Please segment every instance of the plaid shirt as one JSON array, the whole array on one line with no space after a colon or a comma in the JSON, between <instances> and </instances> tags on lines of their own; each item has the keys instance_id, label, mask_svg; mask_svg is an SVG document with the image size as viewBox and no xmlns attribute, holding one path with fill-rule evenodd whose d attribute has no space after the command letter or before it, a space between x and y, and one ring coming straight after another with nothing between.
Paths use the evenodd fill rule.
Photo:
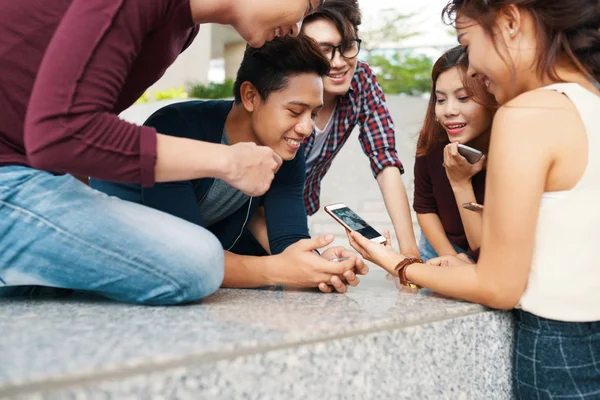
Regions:
<instances>
[{"instance_id":1,"label":"plaid shirt","mask_svg":"<svg viewBox=\"0 0 600 400\"><path fill-rule=\"evenodd\" d=\"M374 74L368 64L359 61L348 92L344 95L339 97L331 131L321 151L315 162L307 173L304 194L305 205L308 215L313 215L320 207L319 197L321 181L331 166L333 160L349 137L355 126L360 125L359 141L364 152L369 158L372 171L375 178L385 167L394 166L399 168L401 173L405 173L395 149L395 131L392 119L388 110L384 94ZM316 136L314 134L307 138L304 143L306 158L311 153Z\"/></svg>"}]
</instances>

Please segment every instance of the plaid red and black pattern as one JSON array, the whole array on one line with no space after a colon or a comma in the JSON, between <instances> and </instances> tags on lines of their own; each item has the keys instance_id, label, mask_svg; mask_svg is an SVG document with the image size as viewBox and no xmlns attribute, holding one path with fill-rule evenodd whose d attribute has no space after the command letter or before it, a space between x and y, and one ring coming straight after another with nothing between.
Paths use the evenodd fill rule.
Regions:
<instances>
[{"instance_id":1,"label":"plaid red and black pattern","mask_svg":"<svg viewBox=\"0 0 600 400\"><path fill-rule=\"evenodd\" d=\"M395 128L386 103L385 97L380 85L368 64L359 61L348 92L339 98L331 132L327 138L320 154L311 168L307 173L304 194L305 205L308 215L313 215L320 207L320 186L323 178L331 166L333 160L350 136L352 131L356 125L360 126L359 138L363 151L369 158L372 171L375 177L385 168L389 166L397 167L404 173L402 164L398 157L395 146ZM304 143L306 158L311 153L315 138L314 134L307 138Z\"/></svg>"}]
</instances>

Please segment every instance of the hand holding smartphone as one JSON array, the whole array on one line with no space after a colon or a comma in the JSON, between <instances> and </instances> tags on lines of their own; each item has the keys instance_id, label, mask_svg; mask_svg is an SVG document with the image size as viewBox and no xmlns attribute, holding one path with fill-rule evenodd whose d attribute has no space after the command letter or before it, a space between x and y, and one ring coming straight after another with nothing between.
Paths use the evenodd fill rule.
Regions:
<instances>
[{"instance_id":1,"label":"hand holding smartphone","mask_svg":"<svg viewBox=\"0 0 600 400\"><path fill-rule=\"evenodd\" d=\"M480 151L471 147L462 144L458 144L458 153L462 155L470 164L474 164L478 162L483 156L484 154Z\"/></svg>"},{"instance_id":2,"label":"hand holding smartphone","mask_svg":"<svg viewBox=\"0 0 600 400\"><path fill-rule=\"evenodd\" d=\"M324 210L346 229L351 231L355 231L359 233L369 240L382 244L386 243L385 237L373 228L347 206L343 203L337 203L325 206Z\"/></svg>"}]
</instances>

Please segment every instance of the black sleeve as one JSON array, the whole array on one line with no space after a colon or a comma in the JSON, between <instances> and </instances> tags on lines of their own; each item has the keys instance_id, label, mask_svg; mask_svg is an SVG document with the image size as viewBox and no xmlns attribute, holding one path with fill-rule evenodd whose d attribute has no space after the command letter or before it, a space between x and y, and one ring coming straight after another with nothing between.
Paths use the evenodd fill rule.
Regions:
<instances>
[{"instance_id":1,"label":"black sleeve","mask_svg":"<svg viewBox=\"0 0 600 400\"><path fill-rule=\"evenodd\" d=\"M438 209L437 202L434 195L428 168L427 156L416 157L414 168L415 185L414 192L413 208L415 212L421 214L434 213L438 214Z\"/></svg>"},{"instance_id":2,"label":"black sleeve","mask_svg":"<svg viewBox=\"0 0 600 400\"><path fill-rule=\"evenodd\" d=\"M302 239L310 238L308 230L307 215L303 198L303 194L305 179L305 160L303 148L301 147L293 161L287 161L277 173L271 188L266 194L264 200L265 215L270 247L272 254L278 254L282 252L289 246Z\"/></svg>"},{"instance_id":3,"label":"black sleeve","mask_svg":"<svg viewBox=\"0 0 600 400\"><path fill-rule=\"evenodd\" d=\"M199 210L197 199L192 181L180 181L178 182L158 183L151 187L142 189L142 203L147 206L170 214L198 225L203 226L203 222ZM187 132L185 119L180 115L176 108L169 107L165 107L152 115L145 123L145 125L154 127L160 133L173 136L188 137Z\"/></svg>"}]
</instances>

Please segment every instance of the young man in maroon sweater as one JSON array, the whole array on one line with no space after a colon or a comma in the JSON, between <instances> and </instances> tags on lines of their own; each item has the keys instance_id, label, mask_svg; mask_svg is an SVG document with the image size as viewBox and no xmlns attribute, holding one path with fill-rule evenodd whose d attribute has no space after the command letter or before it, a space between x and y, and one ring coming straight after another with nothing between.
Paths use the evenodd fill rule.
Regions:
<instances>
[{"instance_id":1,"label":"young man in maroon sweater","mask_svg":"<svg viewBox=\"0 0 600 400\"><path fill-rule=\"evenodd\" d=\"M150 127L133 125L118 119L118 113L133 103L166 69L193 40L201 23L212 22L231 25L255 48L278 35L297 35L304 15L320 5L321 0L152 0L59 0L41 3L36 0L0 0L0 192L0 295L31 294L38 287L66 288L97 293L116 300L148 304L172 304L196 300L212 293L220 286L223 276L223 251L217 239L204 228L149 208L108 197L89 188L70 174L150 186L154 183L211 177L220 178L248 195L262 195L268 188L282 160L269 148L245 143L228 146L163 135ZM317 237L314 247L327 244Z\"/></svg>"}]
</instances>

